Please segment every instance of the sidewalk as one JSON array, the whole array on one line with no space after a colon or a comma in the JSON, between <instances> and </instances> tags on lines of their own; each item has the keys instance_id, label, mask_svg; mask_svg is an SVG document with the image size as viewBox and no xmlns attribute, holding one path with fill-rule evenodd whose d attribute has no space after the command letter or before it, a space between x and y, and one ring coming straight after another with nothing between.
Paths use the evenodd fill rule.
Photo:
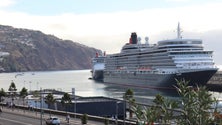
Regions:
<instances>
[{"instance_id":1,"label":"sidewalk","mask_svg":"<svg viewBox=\"0 0 222 125\"><path fill-rule=\"evenodd\" d=\"M31 111L27 110L23 111L25 110L15 108L15 109L4 107L2 110L3 114L4 112L11 113L21 115L23 115L29 117L37 118L41 119L41 114L38 112ZM70 121L70 123L67 123L66 118L65 116L57 115L55 115L51 114L51 116L55 116L59 118L61 123L61 124L70 125L81 125L81 119L77 118L72 118L71 116ZM94 121L88 120L88 121L87 125L104 125L104 123ZM50 118L50 114L43 113L45 114L42 115L43 123L45 123L45 118L46 120L49 116Z\"/></svg>"}]
</instances>

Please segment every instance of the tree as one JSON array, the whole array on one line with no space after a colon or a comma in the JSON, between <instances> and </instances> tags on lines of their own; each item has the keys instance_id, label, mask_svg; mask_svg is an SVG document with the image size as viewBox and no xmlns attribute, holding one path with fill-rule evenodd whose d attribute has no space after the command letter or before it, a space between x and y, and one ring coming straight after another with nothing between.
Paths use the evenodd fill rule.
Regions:
<instances>
[{"instance_id":1,"label":"tree","mask_svg":"<svg viewBox=\"0 0 222 125\"><path fill-rule=\"evenodd\" d=\"M132 107L132 109L134 112L136 116L137 121L138 123L142 121L143 119L144 112L143 111L143 107L140 105L136 105Z\"/></svg>"},{"instance_id":2,"label":"tree","mask_svg":"<svg viewBox=\"0 0 222 125\"><path fill-rule=\"evenodd\" d=\"M127 89L123 96L123 99L128 101L129 105L130 116L132 119L132 113L133 113L131 108L133 104L134 105L135 104L134 93L132 89Z\"/></svg>"},{"instance_id":3,"label":"tree","mask_svg":"<svg viewBox=\"0 0 222 125\"><path fill-rule=\"evenodd\" d=\"M179 124L182 125L204 125L211 124L214 118L210 117L211 114L210 110L212 110L212 106L215 102L216 104L216 99L212 97L212 95L207 91L206 87L202 86L200 87L198 86L195 88L191 86L187 86L189 82L182 80L181 81L177 81L177 83L178 87L176 87L178 92L181 97L182 105L181 107L183 112L183 118L179 119Z\"/></svg>"},{"instance_id":4,"label":"tree","mask_svg":"<svg viewBox=\"0 0 222 125\"><path fill-rule=\"evenodd\" d=\"M49 106L50 108L51 105L55 103L55 101L54 97L52 93L49 93L45 98L46 102Z\"/></svg>"},{"instance_id":5,"label":"tree","mask_svg":"<svg viewBox=\"0 0 222 125\"><path fill-rule=\"evenodd\" d=\"M149 124L158 120L162 119L162 123L166 124L170 124L171 119L175 119L173 115L174 115L173 111L174 109L179 107L180 109L181 115L177 119L177 124L182 125L208 125L214 123L216 123L216 115L211 113L217 113L215 109L212 109L213 104L216 104L216 99L212 97L212 95L207 91L206 87L200 86L202 87L196 86L197 87L189 86L188 87L189 82L182 80L177 82L176 90L178 91L180 97L180 101L169 100L160 95L156 95L156 97L153 101L154 105L147 107L143 106L143 107L136 104L134 105L133 109L135 113L138 120L138 121L142 121L142 124ZM178 105L180 102L180 108ZM210 111L215 110L212 112Z\"/></svg>"},{"instance_id":6,"label":"tree","mask_svg":"<svg viewBox=\"0 0 222 125\"><path fill-rule=\"evenodd\" d=\"M177 102L173 100L166 99L162 96L159 94L158 93L153 101L155 104L155 108L154 108L157 113L154 115L159 116L156 118L160 118L161 115L162 118L160 119L164 120L162 122L165 124L170 124L170 120L174 119L173 118L173 110L176 108L178 108L178 102Z\"/></svg>"},{"instance_id":7,"label":"tree","mask_svg":"<svg viewBox=\"0 0 222 125\"><path fill-rule=\"evenodd\" d=\"M16 92L17 91L15 83L12 81L9 87L8 91L12 92Z\"/></svg>"},{"instance_id":8,"label":"tree","mask_svg":"<svg viewBox=\"0 0 222 125\"><path fill-rule=\"evenodd\" d=\"M87 124L88 120L88 115L87 114L83 114L82 118L81 116L81 121L83 125L86 124Z\"/></svg>"},{"instance_id":9,"label":"tree","mask_svg":"<svg viewBox=\"0 0 222 125\"><path fill-rule=\"evenodd\" d=\"M72 103L71 102L71 99L70 94L66 93L65 92L61 100L61 102L63 105L64 103L66 107L67 105L68 104ZM66 108L66 112L67 110L67 106Z\"/></svg>"},{"instance_id":10,"label":"tree","mask_svg":"<svg viewBox=\"0 0 222 125\"><path fill-rule=\"evenodd\" d=\"M55 100L52 93L49 93L45 98L46 102L49 106L49 107L55 103ZM50 115L51 117L51 113L50 111Z\"/></svg>"},{"instance_id":11,"label":"tree","mask_svg":"<svg viewBox=\"0 0 222 125\"><path fill-rule=\"evenodd\" d=\"M4 89L2 88L1 87L0 94L0 101L1 103L3 101L2 97L5 97L7 95Z\"/></svg>"},{"instance_id":12,"label":"tree","mask_svg":"<svg viewBox=\"0 0 222 125\"><path fill-rule=\"evenodd\" d=\"M32 92L33 98L35 98L35 103L36 113L37 115L37 103L40 102L41 98L40 93L41 92L36 90Z\"/></svg>"},{"instance_id":13,"label":"tree","mask_svg":"<svg viewBox=\"0 0 222 125\"><path fill-rule=\"evenodd\" d=\"M26 88L24 86L20 92L20 96L23 100L23 107L25 102L25 97L28 96L28 92ZM25 110L24 109L24 111L25 111Z\"/></svg>"},{"instance_id":14,"label":"tree","mask_svg":"<svg viewBox=\"0 0 222 125\"><path fill-rule=\"evenodd\" d=\"M10 95L12 99L12 103L14 106L14 98L16 94L16 90L17 91L15 83L12 81L10 85L8 90L10 93Z\"/></svg>"},{"instance_id":15,"label":"tree","mask_svg":"<svg viewBox=\"0 0 222 125\"><path fill-rule=\"evenodd\" d=\"M127 100L129 100L133 98L134 97L134 93L132 89L127 89L125 93L124 94L123 98Z\"/></svg>"},{"instance_id":16,"label":"tree","mask_svg":"<svg viewBox=\"0 0 222 125\"><path fill-rule=\"evenodd\" d=\"M106 116L104 120L104 125L109 125L109 120Z\"/></svg>"},{"instance_id":17,"label":"tree","mask_svg":"<svg viewBox=\"0 0 222 125\"><path fill-rule=\"evenodd\" d=\"M173 110L176 106L174 102L175 101L169 101L167 100L162 96L158 94L157 94L154 100L153 99L154 105L148 106L143 106L136 104L132 108L135 114L136 114L137 122L144 125L151 125L159 119L163 119L163 123L165 124L169 124L169 120L171 120L173 116L173 113L172 108Z\"/></svg>"},{"instance_id":18,"label":"tree","mask_svg":"<svg viewBox=\"0 0 222 125\"><path fill-rule=\"evenodd\" d=\"M36 97L40 98L40 92L36 90L33 92L32 93L33 97L35 97L36 99Z\"/></svg>"}]
</instances>

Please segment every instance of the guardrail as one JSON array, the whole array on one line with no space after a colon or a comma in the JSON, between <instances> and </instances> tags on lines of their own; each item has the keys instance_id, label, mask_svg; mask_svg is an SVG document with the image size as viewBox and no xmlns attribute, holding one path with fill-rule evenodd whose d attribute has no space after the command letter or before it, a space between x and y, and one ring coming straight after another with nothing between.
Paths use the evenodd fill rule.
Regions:
<instances>
[{"instance_id":1,"label":"guardrail","mask_svg":"<svg viewBox=\"0 0 222 125\"><path fill-rule=\"evenodd\" d=\"M81 118L83 115L83 114L68 112L55 110L42 108L43 109L39 108L32 108L33 111L41 113L40 112L42 111L44 113L49 113L57 115L66 116L67 116L68 113L70 116L71 117L81 119ZM97 116L87 115L88 116L88 120L96 121L99 122L104 123L105 121L105 117L101 117ZM119 125L124 125L125 122L125 125L137 125L136 122L137 121L133 121L125 120L126 121L119 119L117 121ZM26 110L30 110L30 107L25 106L21 105L15 105L14 108L16 108ZM115 123L116 121L115 119L108 118L106 119L110 122L108 123ZM4 103L0 103L1 106L7 107L8 106Z\"/></svg>"}]
</instances>

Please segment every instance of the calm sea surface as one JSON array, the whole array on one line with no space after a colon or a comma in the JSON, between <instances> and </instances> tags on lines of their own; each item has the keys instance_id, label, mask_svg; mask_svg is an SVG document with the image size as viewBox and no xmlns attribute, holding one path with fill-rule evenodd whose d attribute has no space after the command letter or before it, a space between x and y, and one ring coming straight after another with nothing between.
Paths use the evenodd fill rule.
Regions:
<instances>
[{"instance_id":1,"label":"calm sea surface","mask_svg":"<svg viewBox=\"0 0 222 125\"><path fill-rule=\"evenodd\" d=\"M18 90L19 92L23 86L24 87L25 87L29 90L33 90L40 89L40 87L43 89L52 89L61 90L67 92L71 92L72 88L75 88L75 91L76 95L87 97L92 96L102 96L122 99L123 95L125 92L129 87L125 86L121 86L103 83L101 82L96 82L93 80L89 79L91 76L90 70L72 70L68 71L48 71L40 72L8 73L0 73L0 88L4 88L6 92L13 80ZM176 92L168 91L162 91L151 89L132 88L134 92L136 100L139 102L150 102L150 100L154 98L156 94L160 94L166 97L171 98L177 98L177 94ZM222 97L221 94L217 93L213 93L213 95L217 98L218 98Z\"/></svg>"}]
</instances>

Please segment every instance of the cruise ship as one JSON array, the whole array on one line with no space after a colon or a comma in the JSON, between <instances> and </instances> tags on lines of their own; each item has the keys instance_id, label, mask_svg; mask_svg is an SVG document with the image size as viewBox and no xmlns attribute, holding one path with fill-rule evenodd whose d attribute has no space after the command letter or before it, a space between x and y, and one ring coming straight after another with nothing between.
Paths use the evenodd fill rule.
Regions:
<instances>
[{"instance_id":1,"label":"cruise ship","mask_svg":"<svg viewBox=\"0 0 222 125\"><path fill-rule=\"evenodd\" d=\"M141 45L141 38L137 38L137 34L135 32L131 34L129 42L124 45L120 53L113 54L107 55L105 62L104 77L104 83L111 83L120 84L138 87L142 87L158 89L173 89L176 84L176 80L184 80L189 81L189 85L195 86L196 85L205 85L210 78L217 72L218 68L216 67L212 57L213 51L204 50L203 44L201 39L183 39L181 36L181 31L180 26L178 23L177 32L177 38L159 41L157 44L149 44L148 37L145 38L146 43Z\"/></svg>"},{"instance_id":2,"label":"cruise ship","mask_svg":"<svg viewBox=\"0 0 222 125\"><path fill-rule=\"evenodd\" d=\"M95 57L93 58L92 59L92 71L91 69L92 74L92 78L97 81L102 81L103 79L104 64L104 61L106 57L105 53L105 51L103 55L98 53L99 52L97 52Z\"/></svg>"}]
</instances>

